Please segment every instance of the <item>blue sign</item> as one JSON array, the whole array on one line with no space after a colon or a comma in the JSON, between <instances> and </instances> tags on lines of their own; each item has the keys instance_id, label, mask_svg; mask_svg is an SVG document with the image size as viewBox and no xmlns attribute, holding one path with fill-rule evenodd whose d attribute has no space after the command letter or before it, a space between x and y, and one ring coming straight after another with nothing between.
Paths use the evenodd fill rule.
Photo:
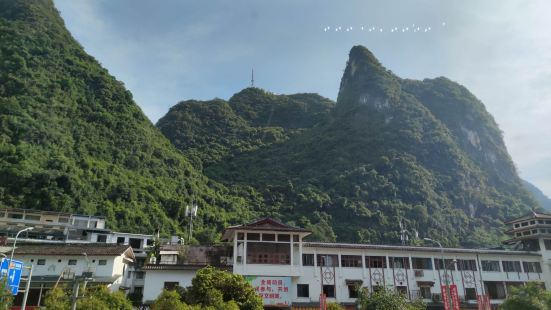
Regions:
<instances>
[{"instance_id":1,"label":"blue sign","mask_svg":"<svg viewBox=\"0 0 551 310\"><path fill-rule=\"evenodd\" d=\"M14 260L10 264L10 260L4 257L0 265L0 278L3 278L7 276L7 283L11 290L13 295L17 295L21 278L22 271L23 267L23 262Z\"/></svg>"}]
</instances>

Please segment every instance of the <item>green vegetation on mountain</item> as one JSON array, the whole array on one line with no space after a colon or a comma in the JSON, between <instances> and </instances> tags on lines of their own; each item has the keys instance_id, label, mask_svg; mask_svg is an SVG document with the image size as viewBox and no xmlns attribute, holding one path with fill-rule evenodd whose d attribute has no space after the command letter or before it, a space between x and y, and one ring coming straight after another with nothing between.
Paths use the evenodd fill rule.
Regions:
<instances>
[{"instance_id":1,"label":"green vegetation on mountain","mask_svg":"<svg viewBox=\"0 0 551 310\"><path fill-rule=\"evenodd\" d=\"M182 233L185 205L195 200L200 206L200 215L195 224L196 240L211 243L221 228L230 223L241 223L258 216L269 216L313 230L313 239L330 241L379 242L393 243L399 241L399 222L403 221L407 227L451 245L493 245L502 237L503 220L537 206L518 178L495 121L480 102L463 87L444 78L420 81L403 80L384 68L368 50L362 47L353 47L340 87L337 103L315 94L276 95L257 88L244 89L228 100L186 101L176 105L155 126L146 118L122 83L113 77L72 38L50 0L0 0L0 207L28 208L105 215L111 228L150 233L159 228L165 233Z\"/></svg>"},{"instance_id":2,"label":"green vegetation on mountain","mask_svg":"<svg viewBox=\"0 0 551 310\"><path fill-rule=\"evenodd\" d=\"M255 89L247 89L232 97L229 103L219 102L228 117L217 116L220 121L212 123L213 115L196 114L193 108L182 103L173 108L157 125L184 152L192 151L204 164L203 171L211 178L233 186L256 189L264 199L263 213L314 230L316 239L362 242L399 242L399 221L404 222L408 228L418 230L422 236L430 236L451 245L487 246L497 244L502 237L503 220L522 213L535 206L535 202L522 186L504 144L498 127L481 102L463 87L444 78L421 81L403 80L384 68L366 47L353 47L341 84L336 106L327 105L317 121L303 123L297 132L283 117L280 121L270 121L267 111L281 110L281 102L270 100L271 94ZM238 133L269 129L283 133L278 139L239 138ZM185 124L172 121L177 119L194 120L196 126L188 126L184 136L181 129ZM201 114L208 112L210 103L198 103ZM231 127L234 131L221 131L228 123L239 124ZM203 139L209 139L207 144L192 144ZM256 94L243 98L243 92ZM224 145L223 151L218 151L217 145Z\"/></svg>"},{"instance_id":3,"label":"green vegetation on mountain","mask_svg":"<svg viewBox=\"0 0 551 310\"><path fill-rule=\"evenodd\" d=\"M144 115L122 83L114 78L71 37L51 0L0 0L0 207L28 208L105 215L111 228L147 233L159 228L166 233L179 233L184 218L185 205L194 200L200 204L200 218L195 222L198 238L208 238L213 228L221 229L225 225L253 217L248 207L260 205L249 191L235 195L228 189L209 180L196 170Z\"/></svg>"},{"instance_id":4,"label":"green vegetation on mountain","mask_svg":"<svg viewBox=\"0 0 551 310\"><path fill-rule=\"evenodd\" d=\"M525 180L522 180L523 184L525 187L533 196L538 203L540 207L544 209L548 212L551 211L551 198L550 198L543 193L540 189L531 183Z\"/></svg>"},{"instance_id":5,"label":"green vegetation on mountain","mask_svg":"<svg viewBox=\"0 0 551 310\"><path fill-rule=\"evenodd\" d=\"M228 101L217 99L203 102L192 100L181 102L171 108L169 112L157 122L157 126L173 143L177 147L198 163L208 164L218 162L227 156L231 157L244 152L255 150L263 146L287 140L290 137L326 120L329 115L329 111L334 107L334 102L315 94L276 95L257 88L247 88L236 94Z\"/></svg>"}]
</instances>

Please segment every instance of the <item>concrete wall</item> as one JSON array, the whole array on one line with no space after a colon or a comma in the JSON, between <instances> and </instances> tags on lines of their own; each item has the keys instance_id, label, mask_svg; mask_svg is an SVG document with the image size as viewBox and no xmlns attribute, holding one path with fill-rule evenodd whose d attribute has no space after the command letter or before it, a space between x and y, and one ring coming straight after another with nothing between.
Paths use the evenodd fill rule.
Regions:
<instances>
[{"instance_id":1,"label":"concrete wall","mask_svg":"<svg viewBox=\"0 0 551 310\"><path fill-rule=\"evenodd\" d=\"M146 303L155 300L162 291L164 287L164 282L178 282L180 287L186 287L191 286L191 282L195 275L197 270L147 270L145 276L144 283L143 298L143 302Z\"/></svg>"}]
</instances>

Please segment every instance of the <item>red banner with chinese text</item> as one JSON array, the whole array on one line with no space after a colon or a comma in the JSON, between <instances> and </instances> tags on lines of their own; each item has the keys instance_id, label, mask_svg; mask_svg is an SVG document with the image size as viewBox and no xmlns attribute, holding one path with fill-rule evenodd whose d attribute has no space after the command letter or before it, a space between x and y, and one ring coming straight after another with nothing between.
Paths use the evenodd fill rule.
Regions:
<instances>
[{"instance_id":1,"label":"red banner with chinese text","mask_svg":"<svg viewBox=\"0 0 551 310\"><path fill-rule=\"evenodd\" d=\"M450 285L450 294L452 302L453 310L460 310L460 301L457 287L455 284L451 284L453 285Z\"/></svg>"},{"instance_id":2,"label":"red banner with chinese text","mask_svg":"<svg viewBox=\"0 0 551 310\"><path fill-rule=\"evenodd\" d=\"M442 301L444 305L444 310L451 310L449 306L449 297L447 291L447 287L444 285L442 285L441 288Z\"/></svg>"}]
</instances>

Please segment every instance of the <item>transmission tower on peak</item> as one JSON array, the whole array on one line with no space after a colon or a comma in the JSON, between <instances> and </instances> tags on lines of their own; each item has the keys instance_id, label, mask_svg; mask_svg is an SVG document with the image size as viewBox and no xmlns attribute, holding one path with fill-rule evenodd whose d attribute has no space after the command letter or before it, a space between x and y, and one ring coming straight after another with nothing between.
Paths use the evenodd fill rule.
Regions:
<instances>
[{"instance_id":1,"label":"transmission tower on peak","mask_svg":"<svg viewBox=\"0 0 551 310\"><path fill-rule=\"evenodd\" d=\"M254 68L252 68L251 73L251 87L254 87Z\"/></svg>"}]
</instances>

